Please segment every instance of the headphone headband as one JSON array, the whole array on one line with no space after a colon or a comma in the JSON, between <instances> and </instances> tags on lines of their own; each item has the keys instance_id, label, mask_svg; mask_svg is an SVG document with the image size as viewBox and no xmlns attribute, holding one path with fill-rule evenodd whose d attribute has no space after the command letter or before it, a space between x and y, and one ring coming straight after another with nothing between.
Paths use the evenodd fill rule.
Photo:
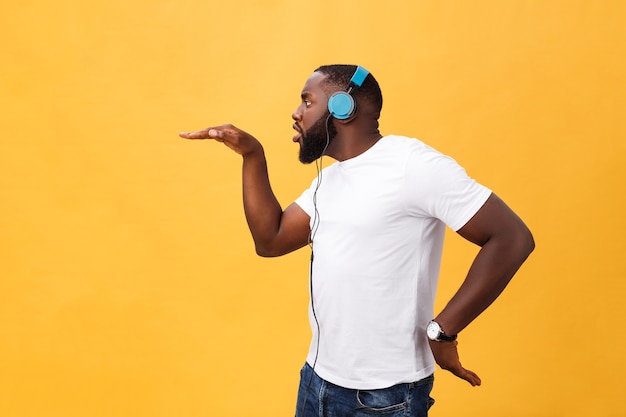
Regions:
<instances>
[{"instance_id":1,"label":"headphone headband","mask_svg":"<svg viewBox=\"0 0 626 417\"><path fill-rule=\"evenodd\" d=\"M350 85L352 86L361 87L365 79L369 73L369 71L363 67L359 66L358 66L355 72L350 81Z\"/></svg>"}]
</instances>

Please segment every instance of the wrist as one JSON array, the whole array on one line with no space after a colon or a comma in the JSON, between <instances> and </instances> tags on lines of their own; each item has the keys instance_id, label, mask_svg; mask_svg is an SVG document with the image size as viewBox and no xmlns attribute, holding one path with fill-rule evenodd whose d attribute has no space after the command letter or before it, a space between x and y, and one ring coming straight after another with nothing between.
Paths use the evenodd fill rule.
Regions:
<instances>
[{"instance_id":1,"label":"wrist","mask_svg":"<svg viewBox=\"0 0 626 417\"><path fill-rule=\"evenodd\" d=\"M243 161L245 165L256 166L262 166L266 167L267 163L264 150L262 146L258 146L251 149L241 154Z\"/></svg>"},{"instance_id":2,"label":"wrist","mask_svg":"<svg viewBox=\"0 0 626 417\"><path fill-rule=\"evenodd\" d=\"M255 146L249 147L251 148L241 153L242 157L247 158L253 157L251 158L259 157L264 158L264 150L261 144L257 142Z\"/></svg>"},{"instance_id":3,"label":"wrist","mask_svg":"<svg viewBox=\"0 0 626 417\"><path fill-rule=\"evenodd\" d=\"M457 334L450 334L446 333L439 323L433 320L428 323L426 330L427 336L431 341L444 342L454 342L457 338Z\"/></svg>"}]
</instances>

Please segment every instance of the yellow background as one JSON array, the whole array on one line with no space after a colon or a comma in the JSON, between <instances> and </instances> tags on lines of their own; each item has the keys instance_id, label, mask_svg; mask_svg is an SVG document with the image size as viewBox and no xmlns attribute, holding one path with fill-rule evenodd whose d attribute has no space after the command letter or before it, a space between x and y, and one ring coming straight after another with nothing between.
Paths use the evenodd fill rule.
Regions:
<instances>
[{"instance_id":1,"label":"yellow background","mask_svg":"<svg viewBox=\"0 0 626 417\"><path fill-rule=\"evenodd\" d=\"M298 375L308 344L306 250L275 260L255 256L240 204L240 158L220 144L179 140L177 132L230 122L255 134L265 144L274 190L284 206L294 200L315 175L314 167L298 164L290 118L305 80L320 63L359 63L372 71L382 86L385 102L381 122L382 132L414 136L455 157L476 178L493 189L519 213L534 232L538 247L500 299L461 335L462 361L484 379L477 389L438 370L432 416L624 416L626 259L624 233L626 154L626 3L619 0L505 0L392 2L269 0L244 1L129 0L4 0L0 19L0 415L4 417L293 416ZM446 244L438 302L440 308L460 282L477 249L450 232Z\"/></svg>"}]
</instances>

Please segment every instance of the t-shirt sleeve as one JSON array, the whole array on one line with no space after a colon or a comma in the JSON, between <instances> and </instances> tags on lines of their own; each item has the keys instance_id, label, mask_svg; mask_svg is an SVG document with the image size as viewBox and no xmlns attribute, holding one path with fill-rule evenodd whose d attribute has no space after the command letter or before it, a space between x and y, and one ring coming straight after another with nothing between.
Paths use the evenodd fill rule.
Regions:
<instances>
[{"instance_id":1,"label":"t-shirt sleeve","mask_svg":"<svg viewBox=\"0 0 626 417\"><path fill-rule=\"evenodd\" d=\"M310 188L306 189L294 202L301 208L312 218L314 213L313 194L313 189L312 191L313 183Z\"/></svg>"},{"instance_id":2,"label":"t-shirt sleeve","mask_svg":"<svg viewBox=\"0 0 626 417\"><path fill-rule=\"evenodd\" d=\"M455 231L464 226L479 210L491 194L491 190L469 177L464 169L452 158L422 144L420 148L412 153L409 158L406 169L407 210L412 215L433 217L439 219Z\"/></svg>"}]
</instances>

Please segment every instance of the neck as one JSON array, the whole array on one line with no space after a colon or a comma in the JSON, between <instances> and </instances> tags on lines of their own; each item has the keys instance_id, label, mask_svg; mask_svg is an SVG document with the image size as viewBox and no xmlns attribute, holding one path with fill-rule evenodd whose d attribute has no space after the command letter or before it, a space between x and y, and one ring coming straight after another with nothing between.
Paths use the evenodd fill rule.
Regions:
<instances>
[{"instance_id":1,"label":"neck","mask_svg":"<svg viewBox=\"0 0 626 417\"><path fill-rule=\"evenodd\" d=\"M372 147L382 136L377 129L368 133L362 132L342 132L342 134L338 133L326 152L327 155L338 161L344 161L355 157L363 153Z\"/></svg>"}]
</instances>

